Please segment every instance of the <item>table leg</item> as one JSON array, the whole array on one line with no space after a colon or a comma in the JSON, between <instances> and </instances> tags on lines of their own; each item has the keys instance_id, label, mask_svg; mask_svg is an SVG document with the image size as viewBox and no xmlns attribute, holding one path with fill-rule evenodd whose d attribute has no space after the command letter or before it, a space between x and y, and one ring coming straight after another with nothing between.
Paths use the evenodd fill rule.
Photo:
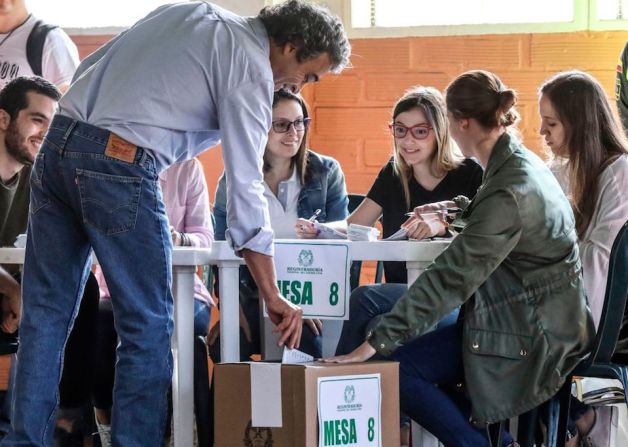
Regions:
<instances>
[{"instance_id":1,"label":"table leg","mask_svg":"<svg viewBox=\"0 0 628 447\"><path fill-rule=\"evenodd\" d=\"M221 362L240 362L239 335L239 263L218 264L219 270L219 288L220 302Z\"/></svg>"},{"instance_id":2,"label":"table leg","mask_svg":"<svg viewBox=\"0 0 628 447\"><path fill-rule=\"evenodd\" d=\"M173 426L174 446L179 447L191 447L193 443L193 424L194 420L193 405L193 332L194 310L194 278L196 271L195 266L174 266L173 271L174 309L174 331L172 339L172 348L174 363L172 386L173 408Z\"/></svg>"}]
</instances>

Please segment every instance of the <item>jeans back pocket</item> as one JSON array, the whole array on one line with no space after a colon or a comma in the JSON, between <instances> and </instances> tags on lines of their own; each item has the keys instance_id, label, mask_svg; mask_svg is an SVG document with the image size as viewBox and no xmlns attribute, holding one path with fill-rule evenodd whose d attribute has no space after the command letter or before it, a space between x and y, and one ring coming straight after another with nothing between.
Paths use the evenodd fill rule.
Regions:
<instances>
[{"instance_id":1,"label":"jeans back pocket","mask_svg":"<svg viewBox=\"0 0 628 447\"><path fill-rule=\"evenodd\" d=\"M131 176L119 176L81 169L77 169L76 172L80 195L82 214L84 223L91 226L108 235L125 232L134 229L137 217L141 190L142 178Z\"/></svg>"}]
</instances>

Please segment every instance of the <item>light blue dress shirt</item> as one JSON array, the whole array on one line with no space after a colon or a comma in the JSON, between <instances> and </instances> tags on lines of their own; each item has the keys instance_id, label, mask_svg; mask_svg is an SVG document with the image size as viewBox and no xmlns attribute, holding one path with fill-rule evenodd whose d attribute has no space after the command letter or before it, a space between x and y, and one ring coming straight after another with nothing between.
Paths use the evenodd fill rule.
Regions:
<instances>
[{"instance_id":1,"label":"light blue dress shirt","mask_svg":"<svg viewBox=\"0 0 628 447\"><path fill-rule=\"evenodd\" d=\"M272 117L273 76L269 58L269 38L261 21L253 17L241 17L214 5L202 2L165 5L156 10L85 59L78 69L72 87L60 102L60 113L108 130L135 144L152 151L160 171L176 162L191 158L203 151L222 142L222 154L228 178L228 237L235 250L247 249L266 254L272 254L272 233L262 182L262 158Z\"/></svg>"}]
</instances>

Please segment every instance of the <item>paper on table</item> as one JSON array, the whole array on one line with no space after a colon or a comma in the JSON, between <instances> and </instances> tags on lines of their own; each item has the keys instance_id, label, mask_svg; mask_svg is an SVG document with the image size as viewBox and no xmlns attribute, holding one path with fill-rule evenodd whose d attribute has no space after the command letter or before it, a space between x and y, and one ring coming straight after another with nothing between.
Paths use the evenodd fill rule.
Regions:
<instances>
[{"instance_id":1,"label":"paper on table","mask_svg":"<svg viewBox=\"0 0 628 447\"><path fill-rule=\"evenodd\" d=\"M354 241L376 241L380 233L378 229L374 227L360 225L351 223L347 229L347 235L349 240Z\"/></svg>"},{"instance_id":2,"label":"paper on table","mask_svg":"<svg viewBox=\"0 0 628 447\"><path fill-rule=\"evenodd\" d=\"M281 363L286 364L295 364L306 363L314 361L314 357L311 356L297 349L292 349L285 347L283 351L283 354Z\"/></svg>"},{"instance_id":3,"label":"paper on table","mask_svg":"<svg viewBox=\"0 0 628 447\"><path fill-rule=\"evenodd\" d=\"M319 234L317 236L318 239L347 239L347 236L345 234L338 231L331 227L319 222L314 222L316 229L319 230Z\"/></svg>"},{"instance_id":4,"label":"paper on table","mask_svg":"<svg viewBox=\"0 0 628 447\"><path fill-rule=\"evenodd\" d=\"M14 246L18 248L24 248L26 247L26 243L27 235L25 234L19 234L16 239L14 243Z\"/></svg>"},{"instance_id":5,"label":"paper on table","mask_svg":"<svg viewBox=\"0 0 628 447\"><path fill-rule=\"evenodd\" d=\"M407 230L401 227L398 231L388 237L382 240L387 241L397 241L406 240L408 239Z\"/></svg>"}]
</instances>

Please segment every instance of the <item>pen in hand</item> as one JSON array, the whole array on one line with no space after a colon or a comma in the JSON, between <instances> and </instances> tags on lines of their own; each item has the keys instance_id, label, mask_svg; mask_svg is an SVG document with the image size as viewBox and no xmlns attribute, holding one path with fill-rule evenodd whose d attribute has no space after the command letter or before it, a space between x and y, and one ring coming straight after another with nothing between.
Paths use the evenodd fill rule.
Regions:
<instances>
[{"instance_id":1,"label":"pen in hand","mask_svg":"<svg viewBox=\"0 0 628 447\"><path fill-rule=\"evenodd\" d=\"M321 213L321 209L317 209L314 213L308 220L308 221L313 223L320 214Z\"/></svg>"},{"instance_id":2,"label":"pen in hand","mask_svg":"<svg viewBox=\"0 0 628 447\"><path fill-rule=\"evenodd\" d=\"M438 215L444 214L448 216L453 215L462 211L460 208L447 208L442 210L434 211L423 212L419 213L423 216ZM415 212L414 211L404 214L408 217L414 216Z\"/></svg>"}]
</instances>

